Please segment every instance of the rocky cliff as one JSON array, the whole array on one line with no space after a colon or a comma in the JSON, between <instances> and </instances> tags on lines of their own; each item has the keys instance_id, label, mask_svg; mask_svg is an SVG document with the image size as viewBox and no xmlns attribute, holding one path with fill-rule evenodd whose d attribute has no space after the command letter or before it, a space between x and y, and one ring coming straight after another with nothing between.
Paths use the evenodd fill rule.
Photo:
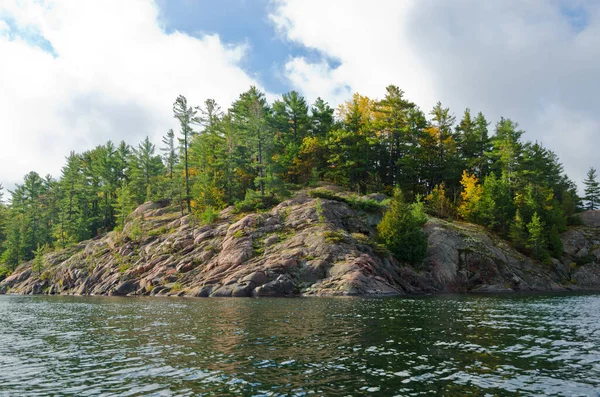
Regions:
<instances>
[{"instance_id":1,"label":"rocky cliff","mask_svg":"<svg viewBox=\"0 0 600 397\"><path fill-rule=\"evenodd\" d=\"M23 264L11 276L0 282L0 293L33 294L117 295L160 295L205 297L379 295L396 295L438 292L562 291L600 288L600 214L585 213L586 226L571 229L563 236L565 255L549 264L537 262L514 250L508 243L481 227L464 223L432 219L424 226L429 240L428 258L416 267L399 263L374 241L375 228L382 214L354 209L343 201L312 198L302 192L265 213L235 214L232 208L225 209L214 224L201 226L172 208L153 203L143 204L129 217L124 229L44 256L44 270L32 271L32 263Z\"/></svg>"}]
</instances>

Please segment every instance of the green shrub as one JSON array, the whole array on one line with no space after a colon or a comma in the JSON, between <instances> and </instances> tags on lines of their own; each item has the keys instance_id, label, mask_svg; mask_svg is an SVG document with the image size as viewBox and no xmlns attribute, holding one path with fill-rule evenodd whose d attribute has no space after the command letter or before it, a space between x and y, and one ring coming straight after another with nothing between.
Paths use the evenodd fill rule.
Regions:
<instances>
[{"instance_id":1,"label":"green shrub","mask_svg":"<svg viewBox=\"0 0 600 397\"><path fill-rule=\"evenodd\" d=\"M344 201L344 199L333 192L330 191L326 189L319 188L319 189L312 190L308 193L310 197L317 198L340 201Z\"/></svg>"},{"instance_id":2,"label":"green shrub","mask_svg":"<svg viewBox=\"0 0 600 397\"><path fill-rule=\"evenodd\" d=\"M147 235L150 237L154 237L162 235L167 233L172 232L172 230L166 226L163 226L156 229L153 229L147 232Z\"/></svg>"},{"instance_id":3,"label":"green shrub","mask_svg":"<svg viewBox=\"0 0 600 397\"><path fill-rule=\"evenodd\" d=\"M45 258L46 253L49 252L49 246L46 244L42 246L38 246L34 253L34 257L32 263L32 272L37 273L38 276L41 276L42 272L43 272L47 265Z\"/></svg>"},{"instance_id":4,"label":"green shrub","mask_svg":"<svg viewBox=\"0 0 600 397\"><path fill-rule=\"evenodd\" d=\"M7 277L10 276L11 272L9 268L4 265L0 265L0 280L2 280Z\"/></svg>"},{"instance_id":5,"label":"green shrub","mask_svg":"<svg viewBox=\"0 0 600 397\"><path fill-rule=\"evenodd\" d=\"M130 264L132 263L123 263L118 266L118 269L120 273L124 273L128 270L129 270L132 265Z\"/></svg>"},{"instance_id":6,"label":"green shrub","mask_svg":"<svg viewBox=\"0 0 600 397\"><path fill-rule=\"evenodd\" d=\"M327 231L323 233L323 237L325 238L326 242L332 244L336 244L341 243L346 241L346 237L344 233L338 230L334 231Z\"/></svg>"},{"instance_id":7,"label":"green shrub","mask_svg":"<svg viewBox=\"0 0 600 397\"><path fill-rule=\"evenodd\" d=\"M140 219L135 219L137 220L133 221L131 227L129 228L128 237L133 241L137 241L142 237L143 233L142 227Z\"/></svg>"},{"instance_id":8,"label":"green shrub","mask_svg":"<svg viewBox=\"0 0 600 397\"><path fill-rule=\"evenodd\" d=\"M308 193L313 198L325 199L343 202L349 205L351 208L368 212L376 212L386 207L386 205L375 200L367 198L362 198L356 195L352 195L348 197L341 196L334 193L328 190L322 188L313 190Z\"/></svg>"},{"instance_id":9,"label":"green shrub","mask_svg":"<svg viewBox=\"0 0 600 397\"><path fill-rule=\"evenodd\" d=\"M368 212L374 212L379 211L382 207L381 203L375 200L366 198L367 199L354 195L346 199L346 201L352 208Z\"/></svg>"},{"instance_id":10,"label":"green shrub","mask_svg":"<svg viewBox=\"0 0 600 397\"><path fill-rule=\"evenodd\" d=\"M596 260L596 259L595 255L589 254L584 256L576 258L576 265L578 266L582 266L590 263L594 263Z\"/></svg>"},{"instance_id":11,"label":"green shrub","mask_svg":"<svg viewBox=\"0 0 600 397\"><path fill-rule=\"evenodd\" d=\"M315 201L315 209L318 216L318 219L320 223L324 223L325 222L325 218L323 214L323 210L322 205L320 198L317 198Z\"/></svg>"},{"instance_id":12,"label":"green shrub","mask_svg":"<svg viewBox=\"0 0 600 397\"><path fill-rule=\"evenodd\" d=\"M253 212L259 210L263 210L271 208L276 205L280 202L274 195L262 195L258 192L253 190L248 190L244 199L234 205L235 209L235 212L239 213L242 212Z\"/></svg>"},{"instance_id":13,"label":"green shrub","mask_svg":"<svg viewBox=\"0 0 600 397\"><path fill-rule=\"evenodd\" d=\"M579 214L575 214L567 217L567 225L572 226L580 226L584 225L584 223L582 218Z\"/></svg>"},{"instance_id":14,"label":"green shrub","mask_svg":"<svg viewBox=\"0 0 600 397\"><path fill-rule=\"evenodd\" d=\"M211 206L207 206L203 212L199 215L200 219L204 224L209 225L215 223L215 222L219 217L219 213L215 208Z\"/></svg>"},{"instance_id":15,"label":"green shrub","mask_svg":"<svg viewBox=\"0 0 600 397\"><path fill-rule=\"evenodd\" d=\"M426 257L427 251L427 238L423 230L423 226L426 220L421 204L411 205L404 202L402 194L400 190L396 188L390 207L377 227L379 239L392 254L396 259L414 264L421 262Z\"/></svg>"}]
</instances>

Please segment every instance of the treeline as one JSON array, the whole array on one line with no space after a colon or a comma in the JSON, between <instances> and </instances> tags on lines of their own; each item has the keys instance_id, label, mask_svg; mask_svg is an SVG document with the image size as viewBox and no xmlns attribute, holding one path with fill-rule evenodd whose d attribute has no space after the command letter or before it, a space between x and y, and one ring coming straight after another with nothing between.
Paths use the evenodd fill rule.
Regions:
<instances>
[{"instance_id":1,"label":"treeline","mask_svg":"<svg viewBox=\"0 0 600 397\"><path fill-rule=\"evenodd\" d=\"M511 239L517 246L543 257L551 253L558 255L562 249L558 236L574 218L581 203L574 183L567 178L556 155L540 144L522 141L523 131L511 119L500 119L493 128L482 113L473 114L468 108L459 120L439 102L428 114L406 98L397 86L389 86L383 99L376 100L358 94L335 110L319 97L311 106L294 90L269 105L263 93L253 87L243 94L224 112L214 100L208 100L201 106L190 106L183 95L177 98L172 109L179 132L168 131L158 148L147 138L135 147L110 142L83 153L70 153L58 179L31 172L10 194L10 204L0 205L0 261L8 272L23 261L32 259L40 247L63 247L98 235L119 226L136 205L148 200L168 200L180 206L182 212L209 215L228 205L238 203L243 208L256 208L285 197L292 189L326 180L346 187L358 193L383 192L390 194L398 187L407 201L423 198L429 211L441 217L461 218L484 225Z\"/></svg>"}]
</instances>

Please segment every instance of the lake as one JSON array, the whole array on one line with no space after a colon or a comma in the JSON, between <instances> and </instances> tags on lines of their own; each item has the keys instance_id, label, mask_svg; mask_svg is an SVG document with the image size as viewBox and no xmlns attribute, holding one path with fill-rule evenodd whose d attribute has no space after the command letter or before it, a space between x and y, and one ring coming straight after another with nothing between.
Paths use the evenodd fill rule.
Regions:
<instances>
[{"instance_id":1,"label":"lake","mask_svg":"<svg viewBox=\"0 0 600 397\"><path fill-rule=\"evenodd\" d=\"M217 299L0 296L0 396L358 396L365 395L402 396L441 395L510 396L515 395L600 396L600 295L475 296L468 294L415 298L357 299L352 298L268 299Z\"/></svg>"}]
</instances>

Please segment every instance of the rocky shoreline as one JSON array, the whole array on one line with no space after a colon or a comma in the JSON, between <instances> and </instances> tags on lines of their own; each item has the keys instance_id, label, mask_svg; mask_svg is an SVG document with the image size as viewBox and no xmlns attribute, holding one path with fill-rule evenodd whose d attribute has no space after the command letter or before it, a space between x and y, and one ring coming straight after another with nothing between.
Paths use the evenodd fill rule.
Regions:
<instances>
[{"instance_id":1,"label":"rocky shoreline","mask_svg":"<svg viewBox=\"0 0 600 397\"><path fill-rule=\"evenodd\" d=\"M145 203L129 217L124 229L47 255L44 259L44 270L33 272L31 262L23 264L10 276L0 282L0 294L99 295L130 295L213 297L344 296L383 296L454 292L512 292L600 290L600 211L583 213L584 226L574 227L562 235L565 252L563 258L553 258L550 263L540 263L518 252L507 242L480 226L431 218L425 226L429 244L427 259L415 266L397 262L383 247L374 241L375 228L381 217L380 211L370 212L353 208L343 201L313 198L303 192L264 213L236 214L232 208L225 209L214 224L200 226L187 216L181 216L176 209L157 203Z\"/></svg>"}]
</instances>

